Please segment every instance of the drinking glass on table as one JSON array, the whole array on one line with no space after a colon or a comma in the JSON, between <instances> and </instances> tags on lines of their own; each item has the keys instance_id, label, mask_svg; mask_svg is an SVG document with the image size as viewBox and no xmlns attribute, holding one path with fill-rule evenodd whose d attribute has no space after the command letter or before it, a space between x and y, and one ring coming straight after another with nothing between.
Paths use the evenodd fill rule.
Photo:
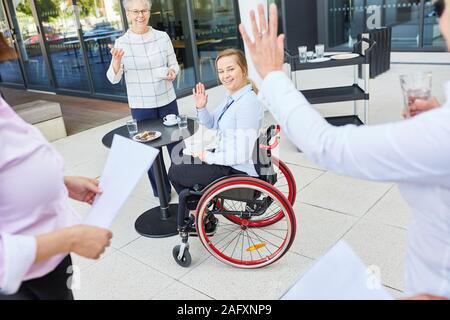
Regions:
<instances>
[{"instance_id":1,"label":"drinking glass on table","mask_svg":"<svg viewBox=\"0 0 450 320\"><path fill-rule=\"evenodd\" d=\"M134 119L130 119L132 120L127 120L126 123L129 135L130 135L130 137L134 136L138 131L137 121Z\"/></svg>"},{"instance_id":2,"label":"drinking glass on table","mask_svg":"<svg viewBox=\"0 0 450 320\"><path fill-rule=\"evenodd\" d=\"M403 92L405 104L405 109L403 113L408 116L410 107L412 106L417 99L426 100L430 99L431 95L432 80L432 76L431 72L418 72L414 73L402 75L401 74L400 79L401 87Z\"/></svg>"},{"instance_id":3,"label":"drinking glass on table","mask_svg":"<svg viewBox=\"0 0 450 320\"><path fill-rule=\"evenodd\" d=\"M178 118L178 125L179 129L185 129L189 126L188 125L187 115L179 115Z\"/></svg>"},{"instance_id":4,"label":"drinking glass on table","mask_svg":"<svg viewBox=\"0 0 450 320\"><path fill-rule=\"evenodd\" d=\"M315 44L315 48L316 58L319 59L320 59L324 57L324 45L322 44L317 44L316 46Z\"/></svg>"},{"instance_id":5,"label":"drinking glass on table","mask_svg":"<svg viewBox=\"0 0 450 320\"><path fill-rule=\"evenodd\" d=\"M298 47L299 55L299 62L302 63L306 63L307 61L307 47L305 46L300 46Z\"/></svg>"}]
</instances>

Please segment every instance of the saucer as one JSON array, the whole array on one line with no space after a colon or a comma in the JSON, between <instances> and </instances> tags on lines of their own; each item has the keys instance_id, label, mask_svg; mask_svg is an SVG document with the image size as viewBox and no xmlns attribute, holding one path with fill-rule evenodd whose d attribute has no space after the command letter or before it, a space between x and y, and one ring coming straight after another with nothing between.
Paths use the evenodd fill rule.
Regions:
<instances>
[{"instance_id":1,"label":"saucer","mask_svg":"<svg viewBox=\"0 0 450 320\"><path fill-rule=\"evenodd\" d=\"M166 121L165 123L163 120L163 124L166 126L170 127L178 124L178 121L170 122Z\"/></svg>"},{"instance_id":2,"label":"saucer","mask_svg":"<svg viewBox=\"0 0 450 320\"><path fill-rule=\"evenodd\" d=\"M339 54L331 56L331 59L336 60L342 60L355 58L360 56L359 54L355 53L349 53L345 54Z\"/></svg>"},{"instance_id":3,"label":"saucer","mask_svg":"<svg viewBox=\"0 0 450 320\"><path fill-rule=\"evenodd\" d=\"M307 61L310 63L316 63L323 62L331 60L331 59L327 57L322 57L324 58L317 58Z\"/></svg>"},{"instance_id":4,"label":"saucer","mask_svg":"<svg viewBox=\"0 0 450 320\"><path fill-rule=\"evenodd\" d=\"M161 132L157 131L145 131L140 133L139 133L133 136L132 140L139 142L147 142L152 141L160 137L161 136ZM142 139L138 138L145 132L151 133L153 134L146 139Z\"/></svg>"}]
</instances>

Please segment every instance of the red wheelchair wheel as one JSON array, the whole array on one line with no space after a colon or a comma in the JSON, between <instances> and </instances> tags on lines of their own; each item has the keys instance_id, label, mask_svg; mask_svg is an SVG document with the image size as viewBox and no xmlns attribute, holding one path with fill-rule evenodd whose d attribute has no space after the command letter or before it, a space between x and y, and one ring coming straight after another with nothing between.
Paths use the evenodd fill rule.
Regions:
<instances>
[{"instance_id":1,"label":"red wheelchair wheel","mask_svg":"<svg viewBox=\"0 0 450 320\"><path fill-rule=\"evenodd\" d=\"M259 179L250 177L236 177L220 181L210 187L201 198L197 207L196 216L196 225L199 238L207 250L215 257L223 262L236 267L245 268L257 268L266 266L280 259L289 249L295 237L296 225L294 213L291 205L282 193L269 184ZM227 196L231 192L240 193L244 190L255 195L255 200L238 200L234 198L231 203L227 204ZM260 218L259 214L264 214L268 212L277 214L277 221L263 226L259 223L254 223ZM213 214L216 219L216 231L213 235L209 235L204 222L207 216ZM211 204L216 203L219 198L226 203L218 210L211 210ZM260 210L255 212L249 211L249 206L256 203L263 204ZM241 214L238 219L230 221L230 215ZM223 208L232 213L224 215Z\"/></svg>"},{"instance_id":2,"label":"red wheelchair wheel","mask_svg":"<svg viewBox=\"0 0 450 320\"><path fill-rule=\"evenodd\" d=\"M285 163L272 155L272 162L274 169L277 174L277 180L274 187L283 194L292 206L294 205L296 198L296 194L297 192L295 180L292 173ZM282 211L269 214L259 220L251 221L251 227L263 227L274 224L279 221L282 217ZM224 217L237 224L240 224L241 222L240 218L236 216L232 215L226 215ZM220 205L224 206L227 204L222 204ZM227 210L226 206L224 209Z\"/></svg>"}]
</instances>

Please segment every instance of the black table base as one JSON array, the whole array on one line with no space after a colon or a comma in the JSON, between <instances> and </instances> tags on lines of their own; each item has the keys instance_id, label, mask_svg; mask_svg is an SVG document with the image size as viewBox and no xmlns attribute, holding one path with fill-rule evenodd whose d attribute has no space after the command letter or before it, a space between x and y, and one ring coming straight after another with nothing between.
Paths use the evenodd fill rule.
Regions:
<instances>
[{"instance_id":1,"label":"black table base","mask_svg":"<svg viewBox=\"0 0 450 320\"><path fill-rule=\"evenodd\" d=\"M150 209L139 216L135 223L135 228L138 233L143 236L153 238L160 238L173 236L178 234L177 228L177 224L178 204L170 204L167 210L169 215L165 218L162 218L161 213L161 208L160 206Z\"/></svg>"},{"instance_id":2,"label":"black table base","mask_svg":"<svg viewBox=\"0 0 450 320\"><path fill-rule=\"evenodd\" d=\"M135 228L138 233L143 236L153 238L161 238L173 236L178 234L177 228L178 204L169 204L170 198L167 198L168 191L164 182L163 177L167 175L163 159L162 152L160 152L154 162L153 166L157 192L158 190L160 206L152 208L139 216L135 223ZM188 128L180 130L178 126L168 127L163 124L162 119L155 119L151 120L146 120L138 122L138 127L141 132L145 130L154 130L162 132L161 138L144 143L155 148L159 148L177 142L179 142L192 135L197 130L198 126L193 119L188 119ZM111 147L114 135L117 134L130 139L126 125L122 126L106 134L102 139L102 143L109 148Z\"/></svg>"}]
</instances>

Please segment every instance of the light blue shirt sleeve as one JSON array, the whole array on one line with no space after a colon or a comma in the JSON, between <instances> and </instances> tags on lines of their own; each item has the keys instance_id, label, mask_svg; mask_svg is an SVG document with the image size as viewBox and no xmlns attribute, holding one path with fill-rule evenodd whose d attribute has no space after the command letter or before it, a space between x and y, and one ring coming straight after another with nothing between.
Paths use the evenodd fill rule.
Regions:
<instances>
[{"instance_id":1,"label":"light blue shirt sleeve","mask_svg":"<svg viewBox=\"0 0 450 320\"><path fill-rule=\"evenodd\" d=\"M213 114L210 113L206 108L198 109L197 110L197 115L199 123L205 126L206 128L211 129L217 129L215 118L214 115L215 117L216 112Z\"/></svg>"}]
</instances>

